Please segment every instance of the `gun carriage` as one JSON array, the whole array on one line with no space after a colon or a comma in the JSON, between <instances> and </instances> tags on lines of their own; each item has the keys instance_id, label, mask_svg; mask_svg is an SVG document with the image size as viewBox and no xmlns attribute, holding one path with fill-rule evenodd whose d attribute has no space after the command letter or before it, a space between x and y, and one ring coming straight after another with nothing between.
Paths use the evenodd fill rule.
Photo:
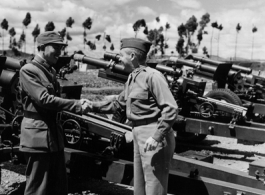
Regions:
<instances>
[{"instance_id":1,"label":"gun carriage","mask_svg":"<svg viewBox=\"0 0 265 195\"><path fill-rule=\"evenodd\" d=\"M232 91L225 90L224 94L229 97L225 102L212 97L204 96L206 83L205 81L197 81L187 77L182 76L181 66L175 61L171 61L165 65L163 60L155 62L149 65L163 73L167 79L171 90L180 108L180 116L174 126L178 137L188 140L191 134L197 134L203 137L209 134L213 135L262 141L265 132L263 123L256 123L249 120L249 112L254 112L242 104L239 98ZM58 116L57 120L65 131L66 148L65 152L66 156L66 163L68 168L73 167L77 159L75 155L80 155L84 156L102 168L100 171L101 177L111 181L127 184L132 184L132 143L130 138L131 128L127 123L126 118L120 116L119 121L114 121L91 113L81 116L66 112L61 112ZM257 180L255 176L251 176L243 172L213 165L209 163L174 155L171 167L169 184L171 192L175 193L176 191L191 194L208 194L212 195L217 193L230 194L264 194L265 190L262 176ZM7 64L14 59L9 59L4 62L1 71L6 73L1 75L0 80L0 84L4 93L3 103L0 108L3 113L1 128L5 128L1 133L1 138L2 142L11 142L12 146L17 145L19 136L19 120L13 120L17 117L22 118L23 111L20 103L18 79L18 71L23 64L15 60L9 65ZM122 65L118 63L118 55L105 53L105 59L92 58L82 55L76 54L72 55L74 60L99 67L99 76L108 79L123 83L125 83L130 72L126 71ZM64 75L71 72L74 69L64 66L71 58L61 58L62 67L57 70L62 89L61 90L62 97L73 98L80 98L82 85L70 83L65 79ZM194 187L188 189L181 187L174 190L175 182L179 182L179 186L184 186L187 184Z\"/></svg>"},{"instance_id":2,"label":"gun carriage","mask_svg":"<svg viewBox=\"0 0 265 195\"><path fill-rule=\"evenodd\" d=\"M265 111L265 109L259 109L260 104L252 102L246 102L242 103L241 98L236 93L229 89L224 88L227 83L227 77L232 78L239 74L237 70L244 72L244 76L254 83L258 81L260 84L261 79L259 78L254 81L255 76L251 74L251 69L233 65L230 63L219 63L220 65L199 64L189 60L185 60L174 58L170 58L165 60L152 60L147 62L149 66L162 72L168 81L170 89L177 102L180 109L179 114L179 118L174 126L178 135L176 139L187 141L199 141L205 138L207 134L238 138L241 139L249 138L247 134L251 134L245 129L250 127L253 128L263 129L265 124L257 123L257 118L261 118ZM119 62L119 54L105 53L103 59L95 59L80 54L76 54L72 57L78 61L92 65L100 68L98 76L104 78L118 82L125 83L129 74ZM192 79L193 74L184 77L181 69L183 65L194 68L191 73L196 74L196 70L205 73L212 74L213 80L218 81L219 88L211 91L204 95L205 91L206 81ZM251 131L255 138L250 138L251 140L262 141L259 133ZM195 123L197 127L190 126ZM205 128L196 128L198 127L203 127Z\"/></svg>"}]
</instances>

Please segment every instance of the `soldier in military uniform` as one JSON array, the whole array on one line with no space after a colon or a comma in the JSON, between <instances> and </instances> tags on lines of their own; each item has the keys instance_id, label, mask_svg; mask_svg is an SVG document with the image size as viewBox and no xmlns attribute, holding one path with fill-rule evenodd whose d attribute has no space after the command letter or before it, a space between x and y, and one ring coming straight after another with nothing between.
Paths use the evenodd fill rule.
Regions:
<instances>
[{"instance_id":1,"label":"soldier in military uniform","mask_svg":"<svg viewBox=\"0 0 265 195\"><path fill-rule=\"evenodd\" d=\"M83 99L79 100L65 99L59 97L59 84L56 78L56 70L51 66L55 65L61 52L62 47L66 46L61 37L57 32L52 31L48 31L41 34L37 37L38 49L38 53L31 62L23 66L20 71L20 81L22 101L24 110L24 116L21 125L20 150L25 153L27 159L25 195L67 195L67 178L64 157L64 139L63 132L56 123L56 113L64 110L79 114L86 110L87 105Z\"/></svg>"},{"instance_id":2,"label":"soldier in military uniform","mask_svg":"<svg viewBox=\"0 0 265 195\"><path fill-rule=\"evenodd\" d=\"M173 155L175 146L175 140L172 126L177 116L178 108L173 96L169 89L168 83L163 75L158 71L147 66L145 62L147 54L152 43L136 38L121 39L120 62L125 65L125 69L133 71L128 78L123 91L116 100L104 102L87 102L91 107L91 111L101 113L126 113L127 119L132 122L133 130L134 152L134 194L139 195L163 195L167 194L167 186L170 161Z\"/></svg>"}]
</instances>

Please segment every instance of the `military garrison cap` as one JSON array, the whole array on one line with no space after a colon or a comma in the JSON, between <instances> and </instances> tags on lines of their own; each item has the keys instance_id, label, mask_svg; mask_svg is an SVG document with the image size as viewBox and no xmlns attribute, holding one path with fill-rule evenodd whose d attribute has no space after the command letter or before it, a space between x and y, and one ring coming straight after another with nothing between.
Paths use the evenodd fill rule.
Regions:
<instances>
[{"instance_id":1,"label":"military garrison cap","mask_svg":"<svg viewBox=\"0 0 265 195\"><path fill-rule=\"evenodd\" d=\"M58 32L52 31L47 31L43 33L42 33L38 36L36 40L37 40L38 46L43 45L50 44L48 43L58 44L66 46L68 45L63 42L63 39Z\"/></svg>"},{"instance_id":2,"label":"military garrison cap","mask_svg":"<svg viewBox=\"0 0 265 195\"><path fill-rule=\"evenodd\" d=\"M143 40L144 39L134 38L125 38L121 40L121 49L126 48L135 48L140 50L147 54L148 53L151 46L152 45L151 42Z\"/></svg>"}]
</instances>

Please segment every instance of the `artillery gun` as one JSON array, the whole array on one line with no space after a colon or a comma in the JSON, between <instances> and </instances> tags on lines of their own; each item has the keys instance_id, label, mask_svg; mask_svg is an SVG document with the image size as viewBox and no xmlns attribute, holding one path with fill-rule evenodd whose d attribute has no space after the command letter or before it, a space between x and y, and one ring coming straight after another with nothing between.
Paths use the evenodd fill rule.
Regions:
<instances>
[{"instance_id":1,"label":"artillery gun","mask_svg":"<svg viewBox=\"0 0 265 195\"><path fill-rule=\"evenodd\" d=\"M185 60L181 59L174 58L170 58L169 60L179 65L183 65L192 68L189 75L191 78L195 74L213 80L212 91L211 91L205 95L209 97L221 100L224 98L220 92L221 91L227 91L229 90L233 92L240 103L242 105L246 107L253 112L248 112L248 120L264 123L265 121L265 79L259 76L252 74L252 68L243 67L227 62L221 62L194 55L188 55Z\"/></svg>"},{"instance_id":2,"label":"artillery gun","mask_svg":"<svg viewBox=\"0 0 265 195\"><path fill-rule=\"evenodd\" d=\"M19 143L19 137L20 125L22 118L22 110L21 99L19 91L19 71L21 67L25 64L25 60L20 61L9 57L4 56L0 56L0 89L1 104L0 108L1 112L0 119L1 120L0 125L0 133L2 145L0 147L4 145L13 146Z\"/></svg>"},{"instance_id":3,"label":"artillery gun","mask_svg":"<svg viewBox=\"0 0 265 195\"><path fill-rule=\"evenodd\" d=\"M168 80L171 91L178 102L182 107L181 114L179 119L173 127L177 132L177 136L184 135L189 133L203 135L209 134L213 135L253 140L262 141L265 134L264 125L260 123L255 123L247 120L247 114L251 110L241 105L237 105L233 102L226 102L203 96L206 82L198 81L183 77L181 69L176 66L165 66L161 61L157 63L152 63L152 67L157 69L163 73ZM82 150L79 146L84 138L86 142L97 143L106 141L110 144L108 150L113 152L114 156L119 157L110 161L102 158L102 153L96 156L97 160L108 167L102 174L105 179L126 184L129 184L133 176L129 174L132 167L131 161L124 161L125 157L118 154L128 145L126 136L131 130L130 126L123 124L125 121L124 117L118 122L102 118L91 113L81 116L66 112L62 112L58 120L63 124L64 128L70 139L72 146ZM228 168L218 166L174 155L171 166L169 181L169 186L176 186L176 181L181 186L190 185L190 187L196 185L196 190L192 192L187 189L179 187L174 190L188 194L207 194L211 195L219 193L224 194L264 194L265 189L263 184L263 180L256 180L255 177L247 175L241 171L235 171ZM110 62L109 60L92 58L87 56L74 54L73 57L74 60L98 67L99 68L99 76L108 79L123 83L126 82L129 72L120 64L114 60ZM80 152L78 149L71 151L67 151L67 165L71 164ZM86 146L91 146L86 154L89 159L94 161L94 151L91 155L89 152L99 146L94 144ZM238 98L232 96L233 92L227 91L229 97L232 97L235 102ZM93 138L98 141L93 142ZM129 152L128 148L125 152Z\"/></svg>"},{"instance_id":4,"label":"artillery gun","mask_svg":"<svg viewBox=\"0 0 265 195\"><path fill-rule=\"evenodd\" d=\"M125 184L130 184L133 177L132 172L132 160L128 158L132 151L130 139L131 127L125 123L124 119L120 122L113 121L103 117L90 113L82 116L67 112L61 112L58 116L57 120L63 128L66 136L67 146L73 149L67 148L65 150L67 168L71 170L77 160L81 163L85 163L86 168L95 169L95 163L100 169L98 176L114 182L119 182ZM205 89L205 82L198 82L191 79L181 77L182 71L176 67L168 67L162 64L153 66L164 74L168 80L171 91L179 100L178 104L187 106L183 110L183 116L176 124L176 129L182 129L184 133L189 133L210 134L231 137L247 138L256 140L260 140L265 135L264 126L252 123L245 120L248 109L242 106L220 101L210 98L204 97L203 93ZM256 180L256 178L245 173L214 165L209 163L174 155L171 166L169 181L169 193L184 193L192 195L199 194L206 194L210 195L221 194L245 194L258 195L265 194L265 189L262 179ZM103 68L98 73L103 77L125 83L129 72L124 71L124 67L120 64L111 63L102 59L96 59L85 56L75 55L72 57L76 60L88 63ZM80 98L82 85L71 83L64 78L64 74L69 69L63 66L63 71L58 70L58 74L60 75L61 93L64 97L73 98ZM2 86L9 86L5 89L10 91L14 94L20 95L11 90L10 86L15 86L18 88L18 76L17 72L21 66L16 66L15 70L11 70L3 68L6 72L11 72L7 85L0 79ZM18 106L7 106L1 110L14 110L15 116L20 116L21 108L18 101ZM11 100L10 96L6 96L6 101ZM215 121L221 116L222 122ZM118 153L122 153L127 154L126 158ZM84 142L86 148L80 147ZM82 173L86 173L85 169L81 169ZM9 136L14 137L12 131ZM21 64L15 60L16 65ZM89 163L84 158L88 158L90 162ZM81 159L76 157L81 154ZM64 60L68 61L70 58L65 58ZM183 187L189 184L189 188ZM2 78L7 75L1 75ZM7 120L4 116L2 119Z\"/></svg>"},{"instance_id":5,"label":"artillery gun","mask_svg":"<svg viewBox=\"0 0 265 195\"><path fill-rule=\"evenodd\" d=\"M170 89L180 109L179 117L174 126L178 135L177 139L181 141L189 141L193 142L203 140L206 136L206 134L215 134L210 130L202 130L202 129L195 131L195 128L189 128L187 121L190 120L197 120L197 126L201 123L211 124L213 122L220 122L222 128L218 128L222 135L222 131L234 131L236 124L241 128L239 129L249 126L253 127L264 128L263 124L252 122L254 113L259 112L258 114L262 115L265 114L265 110L258 110L258 105L256 104L243 105L240 98L232 91L228 89L218 89L210 92L204 97L206 81L197 81L187 77L183 77L181 67L186 65L208 73L211 72L215 73L215 77L219 82L219 86L225 86L226 82L224 75L235 75L237 69L241 69L239 66L235 66L231 70L232 64L224 63L219 67L201 64L198 69L198 64L195 63L188 60L182 60L174 58L164 60L162 59L146 62L149 66L162 72L168 81ZM115 54L106 52L103 59L97 59L78 54L76 54L72 57L77 61L89 64L100 68L98 76L104 78L118 82L125 83L129 73L119 62L119 54ZM252 70L247 68L241 70L249 74ZM240 118L235 107L240 107ZM214 129L211 125L207 125L207 129ZM218 94L220 99L216 98L216 94ZM251 78L252 74L247 76ZM169 61L171 65L167 65ZM229 126L223 126L224 124Z\"/></svg>"}]
</instances>

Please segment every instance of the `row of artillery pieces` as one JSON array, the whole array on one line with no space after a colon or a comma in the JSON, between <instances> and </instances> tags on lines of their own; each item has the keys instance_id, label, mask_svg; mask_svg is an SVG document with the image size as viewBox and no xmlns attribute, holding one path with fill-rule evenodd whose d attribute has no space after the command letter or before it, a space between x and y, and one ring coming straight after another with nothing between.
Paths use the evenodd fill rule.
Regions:
<instances>
[{"instance_id":1,"label":"row of artillery pieces","mask_svg":"<svg viewBox=\"0 0 265 195\"><path fill-rule=\"evenodd\" d=\"M265 103L264 89L265 81L262 77L252 74L251 68L238 65L228 62L214 61L210 59L192 55L182 59L171 57L160 59L153 59L146 61L149 66L158 70L163 74L169 83L169 87L179 107L179 116L173 127L176 133L177 143L190 143L195 144L205 139L207 135L230 137L240 140L246 140L256 143L264 143L265 131L264 125ZM57 122L64 128L66 145L65 154L65 160L69 174L74 174L86 176L92 176L110 181L133 186L133 172L131 130L130 122L123 116L112 115L111 119L107 116L90 113L81 116L66 112L60 112L57 117ZM193 151L188 151L174 154L171 164L169 182L169 193L173 194L206 195L214 195L219 194L230 195L250 195L265 194L264 175L264 163L259 161L251 162L248 173L231 169L213 164L213 156ZM19 90L19 69L24 65L25 61L20 61L0 55L0 82L2 102L0 108L2 112L0 128L2 146L0 150L4 153L11 153L13 162L18 161L18 152L20 125L23 115ZM88 64L99 68L98 76L110 80L122 83L126 83L129 73L119 61L119 54L111 53L105 53L102 59L94 58L79 54L71 56L63 56L59 58L56 68L61 86L62 97L80 99L82 90L82 84L72 83L65 78L65 74L70 74L75 68L69 66L71 60ZM210 80L212 84L212 90L206 89L206 85Z\"/></svg>"}]
</instances>

